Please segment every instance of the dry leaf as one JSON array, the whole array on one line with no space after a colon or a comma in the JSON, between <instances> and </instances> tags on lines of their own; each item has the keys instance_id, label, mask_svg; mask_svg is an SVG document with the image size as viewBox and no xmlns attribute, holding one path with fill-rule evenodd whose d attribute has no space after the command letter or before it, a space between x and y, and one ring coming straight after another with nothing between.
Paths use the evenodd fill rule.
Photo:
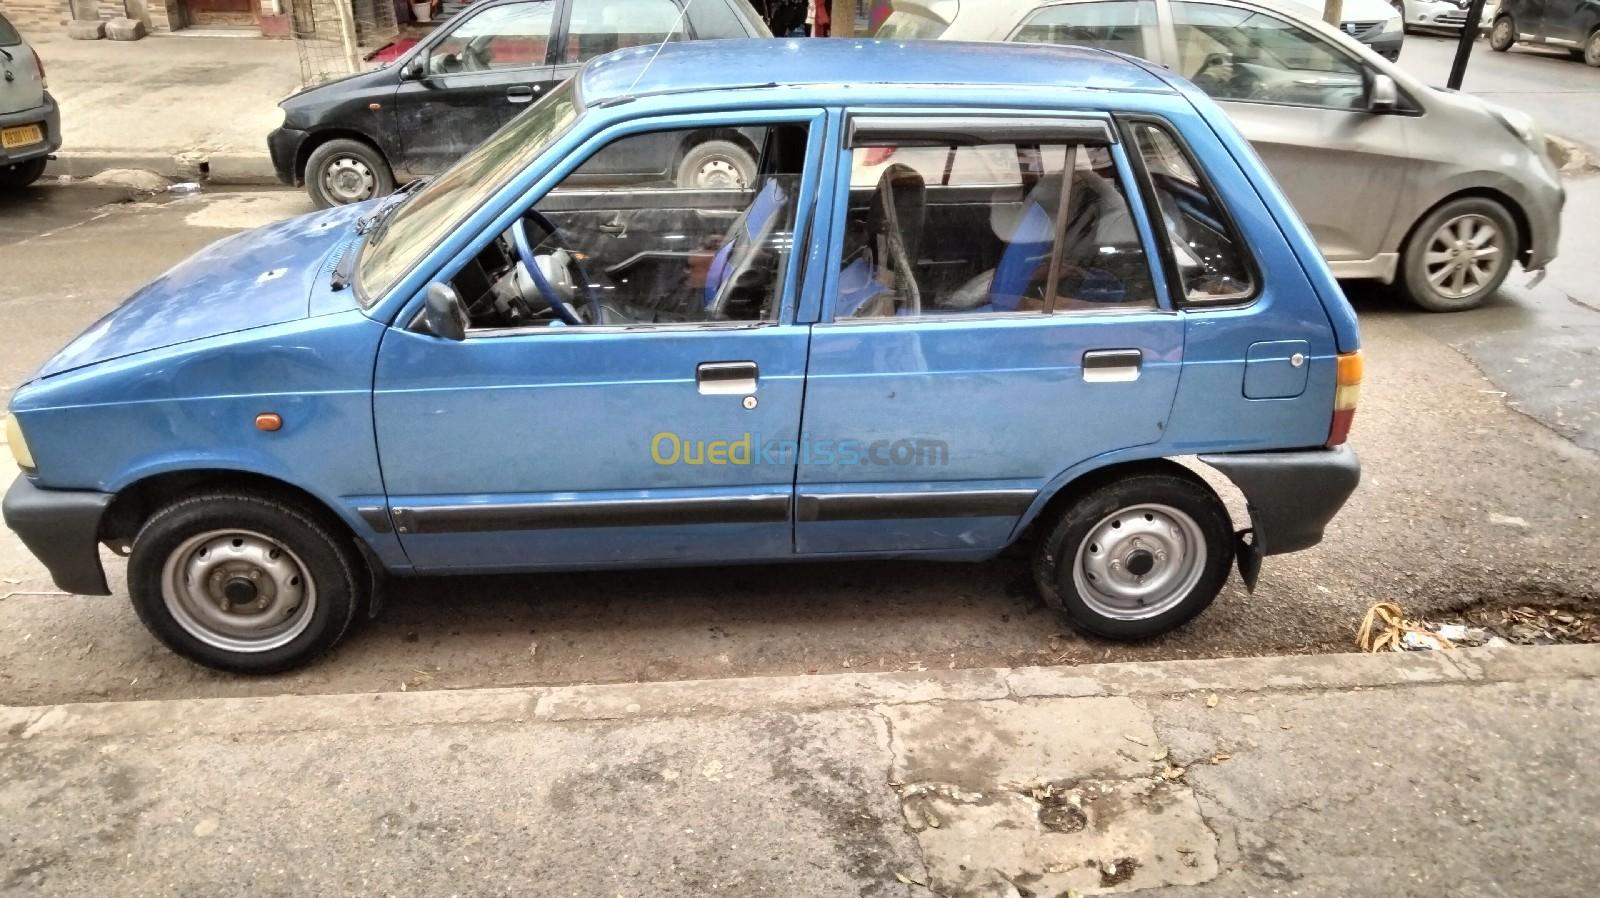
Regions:
<instances>
[{"instance_id":1,"label":"dry leaf","mask_svg":"<svg viewBox=\"0 0 1600 898\"><path fill-rule=\"evenodd\" d=\"M1185 768L1177 766L1170 766L1161 772L1161 776L1168 781L1175 781L1183 777L1186 772Z\"/></svg>"},{"instance_id":2,"label":"dry leaf","mask_svg":"<svg viewBox=\"0 0 1600 898\"><path fill-rule=\"evenodd\" d=\"M1159 762L1167 759L1169 755L1169 749L1163 745L1156 754L1152 756L1150 760L1153 762Z\"/></svg>"},{"instance_id":3,"label":"dry leaf","mask_svg":"<svg viewBox=\"0 0 1600 898\"><path fill-rule=\"evenodd\" d=\"M1231 754L1227 752L1217 752L1212 756L1211 761L1213 765L1222 763L1224 761L1231 759Z\"/></svg>"}]
</instances>

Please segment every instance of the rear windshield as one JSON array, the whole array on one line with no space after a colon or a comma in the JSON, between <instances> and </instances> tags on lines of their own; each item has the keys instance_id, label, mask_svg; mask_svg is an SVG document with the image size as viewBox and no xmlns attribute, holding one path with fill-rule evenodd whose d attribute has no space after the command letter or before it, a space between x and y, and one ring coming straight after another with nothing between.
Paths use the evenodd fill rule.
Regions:
<instances>
[{"instance_id":1,"label":"rear windshield","mask_svg":"<svg viewBox=\"0 0 1600 898\"><path fill-rule=\"evenodd\" d=\"M926 10L915 8L901 8L898 3L892 12L872 36L879 39L899 39L904 40L927 39L938 39L949 27L954 18L953 10L957 4L950 2L942 5L953 9L948 21Z\"/></svg>"},{"instance_id":2,"label":"rear windshield","mask_svg":"<svg viewBox=\"0 0 1600 898\"><path fill-rule=\"evenodd\" d=\"M21 44L21 37L15 29L3 15L0 15L0 45L6 46Z\"/></svg>"}]
</instances>

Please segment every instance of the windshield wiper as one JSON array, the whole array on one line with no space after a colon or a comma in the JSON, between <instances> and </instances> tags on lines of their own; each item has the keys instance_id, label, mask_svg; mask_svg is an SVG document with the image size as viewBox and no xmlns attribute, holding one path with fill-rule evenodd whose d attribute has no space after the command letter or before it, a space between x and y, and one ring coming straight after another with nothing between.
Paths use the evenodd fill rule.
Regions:
<instances>
[{"instance_id":1,"label":"windshield wiper","mask_svg":"<svg viewBox=\"0 0 1600 898\"><path fill-rule=\"evenodd\" d=\"M355 230L357 235L371 234L370 242L374 244L381 240L387 225L393 214L417 188L424 184L428 179L419 179L409 183L394 194L394 198L374 212L357 220ZM333 272L330 281L330 288L337 292L344 289L350 284L350 269L357 254L353 246L348 248Z\"/></svg>"}]
</instances>

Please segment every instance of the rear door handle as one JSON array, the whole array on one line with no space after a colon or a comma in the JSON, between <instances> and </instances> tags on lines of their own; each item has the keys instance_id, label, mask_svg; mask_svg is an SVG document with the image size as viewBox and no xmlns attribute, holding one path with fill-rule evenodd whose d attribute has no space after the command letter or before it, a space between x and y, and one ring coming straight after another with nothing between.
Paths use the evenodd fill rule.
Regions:
<instances>
[{"instance_id":1,"label":"rear door handle","mask_svg":"<svg viewBox=\"0 0 1600 898\"><path fill-rule=\"evenodd\" d=\"M526 85L513 85L507 88L506 95L508 101L514 104L531 103L538 91L538 87Z\"/></svg>"},{"instance_id":2,"label":"rear door handle","mask_svg":"<svg viewBox=\"0 0 1600 898\"><path fill-rule=\"evenodd\" d=\"M1142 366L1142 351L1135 349L1108 349L1085 352L1082 360L1083 380L1090 383L1125 382L1138 380Z\"/></svg>"},{"instance_id":3,"label":"rear door handle","mask_svg":"<svg viewBox=\"0 0 1600 898\"><path fill-rule=\"evenodd\" d=\"M696 376L698 392L703 395L748 395L756 392L758 379L758 365L752 361L701 362L697 367Z\"/></svg>"}]
</instances>

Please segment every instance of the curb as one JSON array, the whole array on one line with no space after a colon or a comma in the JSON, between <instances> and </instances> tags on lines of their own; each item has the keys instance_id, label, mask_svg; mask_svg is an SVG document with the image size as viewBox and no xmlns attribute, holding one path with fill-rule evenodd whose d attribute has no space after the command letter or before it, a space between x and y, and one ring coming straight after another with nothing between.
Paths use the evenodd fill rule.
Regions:
<instances>
[{"instance_id":1,"label":"curb","mask_svg":"<svg viewBox=\"0 0 1600 898\"><path fill-rule=\"evenodd\" d=\"M818 710L957 701L985 701L1118 696L1173 696L1199 692L1234 694L1391 688L1441 684L1467 685L1534 680L1600 678L1600 645L1459 649L1446 652L1326 655L1125 663L1078 666L828 675L398 693L315 695L90 703L0 708L0 745L9 739L139 737L266 734L449 725L597 721Z\"/></svg>"},{"instance_id":2,"label":"curb","mask_svg":"<svg viewBox=\"0 0 1600 898\"><path fill-rule=\"evenodd\" d=\"M1569 176L1589 172L1600 171L1600 160L1581 143L1555 134L1546 134L1546 153L1561 174Z\"/></svg>"},{"instance_id":3,"label":"curb","mask_svg":"<svg viewBox=\"0 0 1600 898\"><path fill-rule=\"evenodd\" d=\"M263 153L207 153L199 150L168 154L84 151L58 155L47 167L47 176L66 176L76 179L86 179L105 171L116 169L145 170L174 181L190 181L221 185L281 185L277 178L269 156Z\"/></svg>"}]
</instances>

